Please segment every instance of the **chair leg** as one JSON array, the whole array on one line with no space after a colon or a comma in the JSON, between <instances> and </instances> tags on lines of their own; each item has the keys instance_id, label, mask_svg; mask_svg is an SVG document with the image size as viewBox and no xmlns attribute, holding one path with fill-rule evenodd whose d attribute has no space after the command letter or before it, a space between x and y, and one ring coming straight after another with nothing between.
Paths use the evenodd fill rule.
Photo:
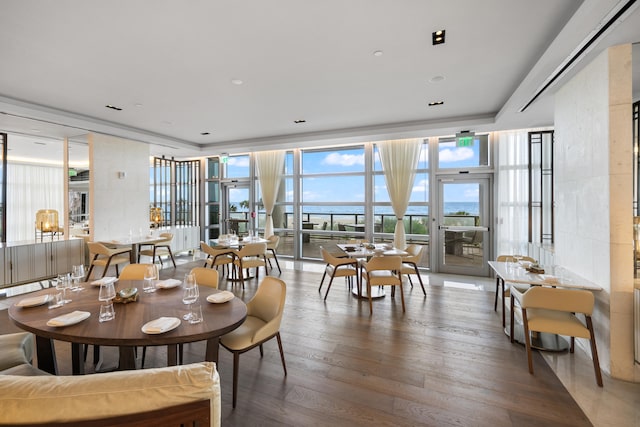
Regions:
<instances>
[{"instance_id":1,"label":"chair leg","mask_svg":"<svg viewBox=\"0 0 640 427\"><path fill-rule=\"evenodd\" d=\"M497 305L499 292L500 286L500 282L501 278L499 276L497 277L496 278L495 299L494 302L494 311L497 311Z\"/></svg>"},{"instance_id":2,"label":"chair leg","mask_svg":"<svg viewBox=\"0 0 640 427\"><path fill-rule=\"evenodd\" d=\"M586 316L586 323L590 333L590 340L592 356L594 367L595 374L597 383L599 387L603 387L603 384L596 344L594 331L591 316Z\"/></svg>"},{"instance_id":3,"label":"chair leg","mask_svg":"<svg viewBox=\"0 0 640 427\"><path fill-rule=\"evenodd\" d=\"M423 292L424 296L426 296L426 291L418 269L417 266L414 266L415 272L417 276Z\"/></svg>"},{"instance_id":4,"label":"chair leg","mask_svg":"<svg viewBox=\"0 0 640 427\"><path fill-rule=\"evenodd\" d=\"M234 353L233 378L233 388L232 407L234 408L236 407L237 395L238 376L239 360L239 353L235 352Z\"/></svg>"},{"instance_id":5,"label":"chair leg","mask_svg":"<svg viewBox=\"0 0 640 427\"><path fill-rule=\"evenodd\" d=\"M401 282L400 284L400 292L402 304L403 313L406 312L405 307L405 301L404 297L403 286ZM394 287L395 289L395 286Z\"/></svg>"},{"instance_id":6,"label":"chair leg","mask_svg":"<svg viewBox=\"0 0 640 427\"><path fill-rule=\"evenodd\" d=\"M505 285L504 280L501 280L501 297L502 313L502 317L503 327L505 327L505 315L506 317L505 310Z\"/></svg>"},{"instance_id":7,"label":"chair leg","mask_svg":"<svg viewBox=\"0 0 640 427\"><path fill-rule=\"evenodd\" d=\"M326 268L325 271L322 277L319 288L318 289L319 293L320 292L323 285L323 282L326 276Z\"/></svg>"},{"instance_id":8,"label":"chair leg","mask_svg":"<svg viewBox=\"0 0 640 427\"><path fill-rule=\"evenodd\" d=\"M176 268L176 264L175 259L170 247L167 247L171 260L173 264L174 268Z\"/></svg>"},{"instance_id":9,"label":"chair leg","mask_svg":"<svg viewBox=\"0 0 640 427\"><path fill-rule=\"evenodd\" d=\"M512 344L514 341L514 308L515 310L514 297L510 295L510 340Z\"/></svg>"},{"instance_id":10,"label":"chair leg","mask_svg":"<svg viewBox=\"0 0 640 427\"><path fill-rule=\"evenodd\" d=\"M277 256L275 250L271 249L270 251L271 251L273 255L273 259L275 260L276 264L277 267L280 273L282 273Z\"/></svg>"},{"instance_id":11,"label":"chair leg","mask_svg":"<svg viewBox=\"0 0 640 427\"><path fill-rule=\"evenodd\" d=\"M109 258L106 263L105 267L101 277L105 277L106 274L110 265L110 261L111 259ZM116 273L118 268L117 264L116 263Z\"/></svg>"},{"instance_id":12,"label":"chair leg","mask_svg":"<svg viewBox=\"0 0 640 427\"><path fill-rule=\"evenodd\" d=\"M531 344L530 333L527 320L526 309L522 308L523 323L525 339L525 343L528 361L529 370L530 374L534 373L533 367L532 354Z\"/></svg>"},{"instance_id":13,"label":"chair leg","mask_svg":"<svg viewBox=\"0 0 640 427\"><path fill-rule=\"evenodd\" d=\"M371 285L369 280L367 280L367 289L369 302L370 310L370 317L372 314L372 300Z\"/></svg>"},{"instance_id":14,"label":"chair leg","mask_svg":"<svg viewBox=\"0 0 640 427\"><path fill-rule=\"evenodd\" d=\"M287 376L287 370L284 355L281 339L280 333L278 332L277 331L276 336L277 340L281 358L282 363L285 376Z\"/></svg>"},{"instance_id":15,"label":"chair leg","mask_svg":"<svg viewBox=\"0 0 640 427\"><path fill-rule=\"evenodd\" d=\"M328 294L329 291L333 281L334 277L334 275L332 275L328 284L328 285L324 298L325 302L326 301Z\"/></svg>"}]
</instances>

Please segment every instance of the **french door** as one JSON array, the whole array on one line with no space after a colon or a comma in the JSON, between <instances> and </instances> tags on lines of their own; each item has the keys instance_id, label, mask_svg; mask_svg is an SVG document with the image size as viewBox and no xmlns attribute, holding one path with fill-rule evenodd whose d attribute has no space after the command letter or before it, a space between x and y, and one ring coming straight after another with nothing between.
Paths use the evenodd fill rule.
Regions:
<instances>
[{"instance_id":1,"label":"french door","mask_svg":"<svg viewBox=\"0 0 640 427\"><path fill-rule=\"evenodd\" d=\"M222 217L221 225L224 224L224 233L229 233L233 232L239 235L246 235L248 231L252 229L253 226L250 212L252 212L251 205L250 188L249 183L241 182L224 182L222 185Z\"/></svg>"},{"instance_id":2,"label":"french door","mask_svg":"<svg viewBox=\"0 0 640 427\"><path fill-rule=\"evenodd\" d=\"M438 199L437 203L438 221L437 257L438 271L446 273L484 276L488 276L488 262L490 253L491 195L490 177L443 177L438 179Z\"/></svg>"}]
</instances>

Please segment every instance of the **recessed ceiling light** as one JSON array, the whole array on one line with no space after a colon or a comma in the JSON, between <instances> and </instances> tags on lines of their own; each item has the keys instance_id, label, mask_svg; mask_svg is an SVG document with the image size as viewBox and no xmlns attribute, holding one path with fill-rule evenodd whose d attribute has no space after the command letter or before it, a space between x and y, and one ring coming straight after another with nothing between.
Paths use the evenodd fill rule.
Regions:
<instances>
[{"instance_id":1,"label":"recessed ceiling light","mask_svg":"<svg viewBox=\"0 0 640 427\"><path fill-rule=\"evenodd\" d=\"M201 132L200 134L203 136L210 135L210 132Z\"/></svg>"},{"instance_id":2,"label":"recessed ceiling light","mask_svg":"<svg viewBox=\"0 0 640 427\"><path fill-rule=\"evenodd\" d=\"M445 42L445 30L439 30L432 33L432 43L433 45L444 44Z\"/></svg>"},{"instance_id":3,"label":"recessed ceiling light","mask_svg":"<svg viewBox=\"0 0 640 427\"><path fill-rule=\"evenodd\" d=\"M107 108L112 109L117 111L121 111L122 109L122 108L114 106L115 105L108 104L104 106Z\"/></svg>"},{"instance_id":4,"label":"recessed ceiling light","mask_svg":"<svg viewBox=\"0 0 640 427\"><path fill-rule=\"evenodd\" d=\"M237 79L232 79L231 82L232 84L237 85L242 85L244 83L243 80Z\"/></svg>"},{"instance_id":5,"label":"recessed ceiling light","mask_svg":"<svg viewBox=\"0 0 640 427\"><path fill-rule=\"evenodd\" d=\"M298 120L294 120L294 123L298 124L302 123L306 123L306 120L304 119L296 119Z\"/></svg>"},{"instance_id":6,"label":"recessed ceiling light","mask_svg":"<svg viewBox=\"0 0 640 427\"><path fill-rule=\"evenodd\" d=\"M429 79L429 83L437 83L442 81L446 79L445 78L444 76L437 75L439 76L435 76Z\"/></svg>"},{"instance_id":7,"label":"recessed ceiling light","mask_svg":"<svg viewBox=\"0 0 640 427\"><path fill-rule=\"evenodd\" d=\"M383 56L383 51L379 50L377 50L373 52L373 55L377 57L379 57Z\"/></svg>"},{"instance_id":8,"label":"recessed ceiling light","mask_svg":"<svg viewBox=\"0 0 640 427\"><path fill-rule=\"evenodd\" d=\"M435 102L430 102L429 101L428 106L432 106L443 105L444 103L444 101L433 101Z\"/></svg>"}]
</instances>

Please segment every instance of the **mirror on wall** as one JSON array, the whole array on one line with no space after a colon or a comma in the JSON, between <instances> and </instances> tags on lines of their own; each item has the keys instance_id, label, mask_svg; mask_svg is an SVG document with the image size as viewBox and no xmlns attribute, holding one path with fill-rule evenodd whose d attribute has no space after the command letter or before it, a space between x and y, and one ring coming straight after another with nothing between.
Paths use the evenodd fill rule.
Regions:
<instances>
[{"instance_id":1,"label":"mirror on wall","mask_svg":"<svg viewBox=\"0 0 640 427\"><path fill-rule=\"evenodd\" d=\"M89 221L89 199L90 195L89 186L90 177L89 156L88 136L81 136L68 139L68 174L69 232L71 236L80 236L90 234Z\"/></svg>"}]
</instances>

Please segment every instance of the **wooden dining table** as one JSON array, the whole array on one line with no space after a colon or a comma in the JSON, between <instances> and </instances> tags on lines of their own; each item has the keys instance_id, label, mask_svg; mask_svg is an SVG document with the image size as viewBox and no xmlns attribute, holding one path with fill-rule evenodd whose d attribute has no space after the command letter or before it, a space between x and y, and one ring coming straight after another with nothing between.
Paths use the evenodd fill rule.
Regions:
<instances>
[{"instance_id":1,"label":"wooden dining table","mask_svg":"<svg viewBox=\"0 0 640 427\"><path fill-rule=\"evenodd\" d=\"M30 307L21 307L15 303L9 309L9 317L19 328L35 334L38 368L56 375L57 365L53 341L58 340L71 343L72 365L73 374L84 374L84 345L114 346L119 348L119 370L136 369L135 348L139 346L167 346L167 366L176 365L178 360L177 351L179 344L201 341L207 341L204 360L217 362L218 355L219 337L240 326L246 317L247 311L245 303L237 297L227 302L216 304L207 301L207 296L222 291L199 285L199 299L197 303L202 307L203 321L193 325L181 317L187 313L187 306L182 303L182 285L167 289L158 289L152 293L142 293L143 281L117 281L116 290L135 287L139 290L137 302L115 303L115 319L99 323L99 313L102 302L98 300L99 287L84 282L84 290L66 293L72 301L59 308L49 309L47 304ZM181 323L174 329L160 334L151 334L141 331L144 324L161 317L177 317ZM78 323L62 327L47 326L47 322L52 318L76 311L85 311L91 313L88 318ZM57 291L46 289L28 295L34 297Z\"/></svg>"}]
</instances>

